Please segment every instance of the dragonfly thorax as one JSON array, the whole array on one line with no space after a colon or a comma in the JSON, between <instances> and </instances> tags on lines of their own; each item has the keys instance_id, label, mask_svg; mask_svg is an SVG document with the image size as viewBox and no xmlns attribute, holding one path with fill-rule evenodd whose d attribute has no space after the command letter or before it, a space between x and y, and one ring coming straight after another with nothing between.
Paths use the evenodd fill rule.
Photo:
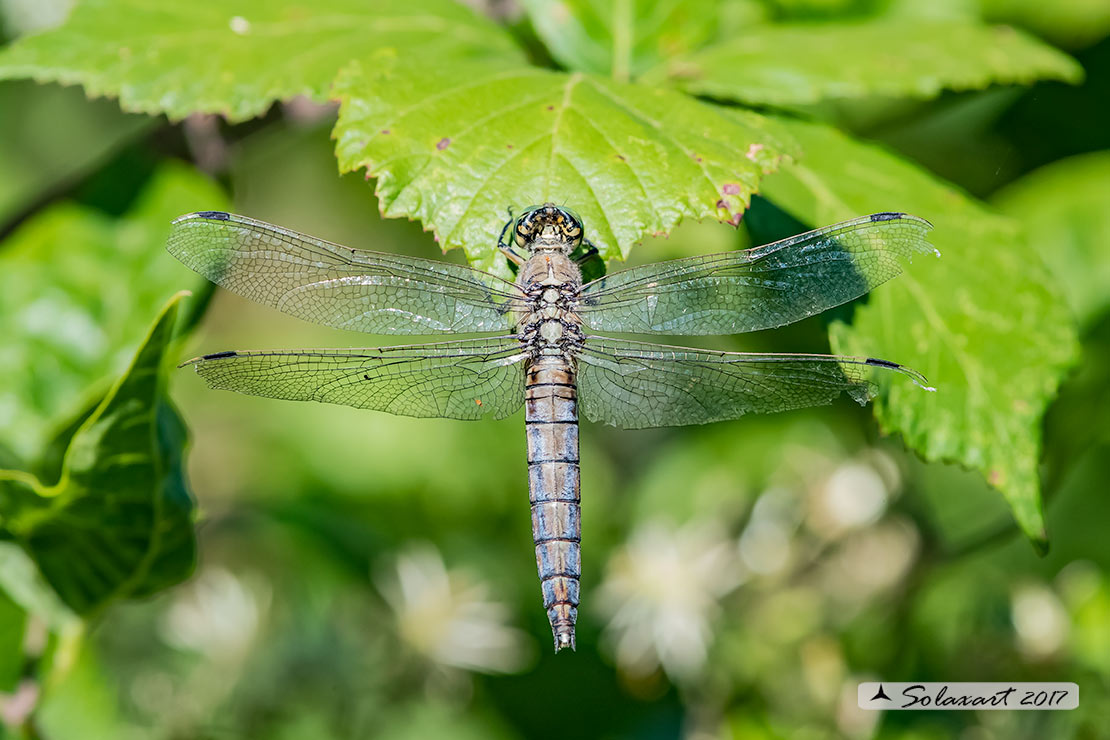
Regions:
<instances>
[{"instance_id":1,"label":"dragonfly thorax","mask_svg":"<svg viewBox=\"0 0 1110 740\"><path fill-rule=\"evenodd\" d=\"M530 351L534 360L544 356L560 356L569 360L575 356L582 346L584 337L579 324L566 318L538 319L525 325L521 334L521 338Z\"/></svg>"},{"instance_id":2,"label":"dragonfly thorax","mask_svg":"<svg viewBox=\"0 0 1110 740\"><path fill-rule=\"evenodd\" d=\"M576 264L564 254L557 252L533 251L533 256L521 267L517 282L526 300L518 317L518 330L522 338L536 352L542 354L573 354L582 341L581 320L577 313L578 295L581 285L581 274Z\"/></svg>"},{"instance_id":3,"label":"dragonfly thorax","mask_svg":"<svg viewBox=\"0 0 1110 740\"><path fill-rule=\"evenodd\" d=\"M564 334L564 328L562 322L556 319L551 319L541 323L539 329L539 336L548 344L557 344Z\"/></svg>"}]
</instances>

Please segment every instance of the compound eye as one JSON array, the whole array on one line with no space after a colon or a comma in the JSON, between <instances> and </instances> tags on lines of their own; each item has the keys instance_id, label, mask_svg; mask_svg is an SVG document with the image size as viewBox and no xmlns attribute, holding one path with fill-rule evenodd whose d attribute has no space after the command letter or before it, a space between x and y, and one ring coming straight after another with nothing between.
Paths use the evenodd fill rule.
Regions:
<instances>
[{"instance_id":1,"label":"compound eye","mask_svg":"<svg viewBox=\"0 0 1110 740\"><path fill-rule=\"evenodd\" d=\"M566 213L567 220L565 228L565 235L576 245L581 241L583 234L581 223L576 217L569 213Z\"/></svg>"},{"instance_id":2,"label":"compound eye","mask_svg":"<svg viewBox=\"0 0 1110 740\"><path fill-rule=\"evenodd\" d=\"M525 218L521 218L517 222L514 228L514 237L517 245L521 247L525 246L529 239L530 230L530 226Z\"/></svg>"}]
</instances>

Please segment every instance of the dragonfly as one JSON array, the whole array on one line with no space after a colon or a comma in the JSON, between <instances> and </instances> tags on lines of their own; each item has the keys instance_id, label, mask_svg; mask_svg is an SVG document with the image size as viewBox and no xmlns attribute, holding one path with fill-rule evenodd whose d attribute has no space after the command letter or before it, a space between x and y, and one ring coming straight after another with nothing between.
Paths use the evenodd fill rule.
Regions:
<instances>
[{"instance_id":1,"label":"dragonfly","mask_svg":"<svg viewBox=\"0 0 1110 740\"><path fill-rule=\"evenodd\" d=\"M928 221L905 213L875 213L750 249L683 258L634 267L583 282L580 264L597 253L585 236L583 220L570 209L548 203L527 208L506 224L496 246L518 270L515 281L456 264L347 247L243 216L217 211L190 213L174 221L166 248L185 265L231 292L316 324L377 334L422 335L466 333L484 335L431 343L358 349L316 349L214 352L188 361L210 387L270 398L332 403L402 415L470 420L508 417L524 406L532 532L543 600L557 651L574 647L581 575L580 526L579 407L589 420L627 429L707 423L830 403L843 393L864 404L875 394L874 372L903 376L925 390L933 390L921 374L899 363L870 357L716 351L648 343L606 334L725 335L781 327L844 303L895 277L914 254L931 252Z\"/></svg>"}]
</instances>

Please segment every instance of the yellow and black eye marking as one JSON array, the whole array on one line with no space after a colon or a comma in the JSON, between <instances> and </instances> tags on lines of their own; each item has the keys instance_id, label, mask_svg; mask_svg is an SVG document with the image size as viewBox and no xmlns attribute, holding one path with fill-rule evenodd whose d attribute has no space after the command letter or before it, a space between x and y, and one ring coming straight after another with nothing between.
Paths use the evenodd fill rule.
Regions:
<instances>
[{"instance_id":1,"label":"yellow and black eye marking","mask_svg":"<svg viewBox=\"0 0 1110 740\"><path fill-rule=\"evenodd\" d=\"M527 262L529 254L538 248L559 250L571 258L581 269L585 282L605 275L605 263L600 257L598 249L584 238L583 221L573 210L550 203L527 208L518 216L514 216L511 207L509 211L510 219L503 228L497 242L498 249L508 258L510 270L515 273L517 267Z\"/></svg>"},{"instance_id":2,"label":"yellow and black eye marking","mask_svg":"<svg viewBox=\"0 0 1110 740\"><path fill-rule=\"evenodd\" d=\"M583 235L581 219L568 209L548 203L526 209L517 219L513 228L515 240L518 246L524 247L542 237L566 243L573 248L581 242Z\"/></svg>"}]
</instances>

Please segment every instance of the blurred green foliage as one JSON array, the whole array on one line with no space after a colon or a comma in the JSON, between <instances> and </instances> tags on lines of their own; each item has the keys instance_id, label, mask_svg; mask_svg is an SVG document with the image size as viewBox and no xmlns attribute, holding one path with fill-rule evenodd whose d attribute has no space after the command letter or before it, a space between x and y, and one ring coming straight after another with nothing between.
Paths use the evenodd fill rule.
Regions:
<instances>
[{"instance_id":1,"label":"blurred green foliage","mask_svg":"<svg viewBox=\"0 0 1110 740\"><path fill-rule=\"evenodd\" d=\"M30 461L35 458L58 426L68 420L95 384L122 371L134 348L134 342L162 303L178 288L202 284L190 271L149 247L165 241L170 221L195 202L221 204L226 200L216 185L200 174L172 162L155 174L127 213L117 216L83 204L61 201L41 210L14 230L0 253L0 307L8 321L8 343L0 361L1 403L7 411L0 418L0 442Z\"/></svg>"},{"instance_id":2,"label":"blurred green foliage","mask_svg":"<svg viewBox=\"0 0 1110 740\"><path fill-rule=\"evenodd\" d=\"M1061 284L1068 287L1065 297L1082 326L1087 327L1099 319L1110 305L1110 297L1105 290L1110 278L1110 209L1105 208L1110 199L1110 153L1099 152L1065 159L1037 170L996 194L993 200L1000 210L1025 224L1029 242L1037 247L1049 269L1053 271Z\"/></svg>"},{"instance_id":3,"label":"blurred green foliage","mask_svg":"<svg viewBox=\"0 0 1110 740\"><path fill-rule=\"evenodd\" d=\"M110 101L91 102L77 89L38 85L26 81L7 83L0 87L0 110L10 112L0 120L0 168L6 175L0 183L0 228L7 232L16 216L34 206L40 206L99 166L126 142L152 126L152 120L139 116L126 116ZM81 119L82 125L76 128L66 122ZM22 115L11 115L16 109L24 111Z\"/></svg>"},{"instance_id":4,"label":"blurred green foliage","mask_svg":"<svg viewBox=\"0 0 1110 740\"><path fill-rule=\"evenodd\" d=\"M192 570L195 548L192 531L192 502L186 488L182 458L187 441L183 421L164 396L166 353L173 336L181 293L163 310L134 360L104 398L59 444L64 450L56 482L42 481L24 472L0 470L0 510L5 534L20 543L35 561L43 575L64 602L79 615L90 617L115 599L148 595L185 579Z\"/></svg>"},{"instance_id":5,"label":"blurred green foliage","mask_svg":"<svg viewBox=\"0 0 1110 740\"><path fill-rule=\"evenodd\" d=\"M24 37L0 53L0 75L81 83L89 94L115 96L135 117L73 89L8 80L0 91L0 524L0 718L8 735L46 738L177 738L532 737L566 733L601 737L978 738L1106 737L1110 721L1110 546L1106 537L1110 352L1106 151L1110 53L1104 5L1078 0L1045 11L1023 0L821 0L638 2L489 3L490 19L446 0L366 3L165 4L88 0L58 29ZM884 386L873 413L847 405L693 428L627 432L585 425L583 434L584 603L577 654L551 656L531 559L520 419L474 423L400 418L206 392L190 374L174 380L174 399L196 436L187 468L200 513L198 573L171 590L192 568L193 517L179 461L186 438L163 391L183 339L201 348L375 345L389 339L317 329L225 294L188 300L172 343L173 293L200 283L161 250L170 219L184 211L228 208L353 246L446 259L419 224L378 218L408 215L487 266L504 208L551 196L583 211L590 229L610 227L609 252L637 263L748 246L867 211L904 209L933 220L941 260L920 259L869 299L781 330L716 343L764 352L832 349L890 357L924 371L940 392ZM886 680L1062 680L1081 684L1081 709L1069 713L864 713L854 708L855 681ZM720 143L720 161L745 187L720 213L712 187L701 192L660 144L678 130ZM528 104L564 106L563 125L501 109L527 93L474 73L492 64L536 93ZM438 91L436 76L450 76L455 102L400 126L390 121ZM650 182L642 194L618 156L637 125ZM686 221L667 239L649 237L686 217L740 213L740 229ZM516 135L534 144L521 171L497 169ZM380 204L361 175L336 176L335 158L379 176ZM27 27L17 3L1 4L9 37ZM1050 533L1050 552L1038 558L1015 524L1036 540ZM600 99L563 97L578 78ZM549 179L543 167L561 154L574 160ZM341 73L339 120L327 101Z\"/></svg>"}]
</instances>

